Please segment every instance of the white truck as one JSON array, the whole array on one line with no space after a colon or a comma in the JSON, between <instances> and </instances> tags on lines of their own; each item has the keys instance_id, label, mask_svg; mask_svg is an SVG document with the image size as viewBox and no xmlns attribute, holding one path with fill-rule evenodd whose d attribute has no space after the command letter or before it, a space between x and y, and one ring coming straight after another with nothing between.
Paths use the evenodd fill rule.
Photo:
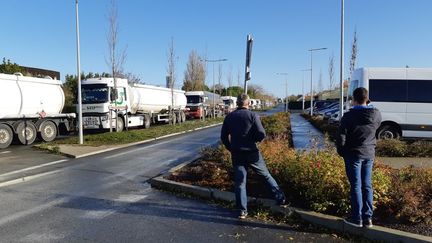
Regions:
<instances>
[{"instance_id":1,"label":"white truck","mask_svg":"<svg viewBox=\"0 0 432 243\"><path fill-rule=\"evenodd\" d=\"M221 98L223 101L225 105L224 108L224 113L227 114L235 110L237 106L236 101L237 103L237 98L232 96L222 96Z\"/></svg>"},{"instance_id":2,"label":"white truck","mask_svg":"<svg viewBox=\"0 0 432 243\"><path fill-rule=\"evenodd\" d=\"M127 79L116 78L117 90L114 91L114 78L94 78L82 81L82 97L83 129L110 129L110 117L111 119L111 128L116 128L120 131L127 127L136 127L149 128L151 123L164 122L168 122L171 120L175 123L183 123L186 119L186 99L185 92L181 90L174 90L172 95L171 89L149 85L133 84L128 84ZM116 117L114 110L117 110L118 117ZM174 116L170 115L172 109Z\"/></svg>"},{"instance_id":3,"label":"white truck","mask_svg":"<svg viewBox=\"0 0 432 243\"><path fill-rule=\"evenodd\" d=\"M25 145L33 144L38 134L43 141L51 141L55 139L60 132L67 132L74 127L75 113L61 114L65 101L65 97L59 80L54 80L50 77L44 78L26 77L19 73L13 75L7 74L0 74L0 148L7 148L13 140L15 135L21 143Z\"/></svg>"},{"instance_id":4,"label":"white truck","mask_svg":"<svg viewBox=\"0 0 432 243\"><path fill-rule=\"evenodd\" d=\"M187 100L187 116L190 118L196 118L209 117L213 116L213 112L217 117L223 114L224 103L219 95L211 92L205 91L189 91L185 93Z\"/></svg>"}]
</instances>

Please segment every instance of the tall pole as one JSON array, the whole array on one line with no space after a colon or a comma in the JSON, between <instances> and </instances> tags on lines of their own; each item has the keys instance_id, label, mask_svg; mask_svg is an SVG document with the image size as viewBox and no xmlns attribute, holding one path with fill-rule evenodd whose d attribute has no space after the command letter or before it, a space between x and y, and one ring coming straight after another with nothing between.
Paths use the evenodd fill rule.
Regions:
<instances>
[{"instance_id":1,"label":"tall pole","mask_svg":"<svg viewBox=\"0 0 432 243\"><path fill-rule=\"evenodd\" d=\"M212 63L213 75L213 118L215 118L215 106L216 108L215 103L215 75L214 64L215 62Z\"/></svg>"},{"instance_id":2,"label":"tall pole","mask_svg":"<svg viewBox=\"0 0 432 243\"><path fill-rule=\"evenodd\" d=\"M76 34L77 54L77 65L78 93L78 119L79 139L79 144L83 144L83 131L82 112L82 103L81 84L81 80L80 59L80 48L79 21L78 0L76 0Z\"/></svg>"},{"instance_id":3,"label":"tall pole","mask_svg":"<svg viewBox=\"0 0 432 243\"><path fill-rule=\"evenodd\" d=\"M286 102L285 107L285 112L288 112L288 81L286 77L285 79L285 96L286 94L285 101L286 101L285 104Z\"/></svg>"},{"instance_id":4,"label":"tall pole","mask_svg":"<svg viewBox=\"0 0 432 243\"><path fill-rule=\"evenodd\" d=\"M312 117L313 113L313 59L312 61L313 56L313 52L314 51L310 50L311 57L310 61L311 59L310 68L311 72L309 73L311 74L310 77L310 95L311 97L310 102L310 114Z\"/></svg>"},{"instance_id":5,"label":"tall pole","mask_svg":"<svg viewBox=\"0 0 432 243\"><path fill-rule=\"evenodd\" d=\"M344 113L344 102L343 79L344 61L343 63L344 57L344 0L341 0L341 34L340 39L341 37L340 50L340 100L339 119L341 119Z\"/></svg>"},{"instance_id":6,"label":"tall pole","mask_svg":"<svg viewBox=\"0 0 432 243\"><path fill-rule=\"evenodd\" d=\"M302 113L304 113L305 105L305 101L304 86L304 72L302 72Z\"/></svg>"}]
</instances>

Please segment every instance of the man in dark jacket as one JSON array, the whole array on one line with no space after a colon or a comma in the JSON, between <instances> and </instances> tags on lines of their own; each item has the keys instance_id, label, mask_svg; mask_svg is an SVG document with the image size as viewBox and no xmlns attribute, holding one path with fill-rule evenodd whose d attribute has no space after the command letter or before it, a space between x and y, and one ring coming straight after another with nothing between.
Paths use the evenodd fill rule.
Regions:
<instances>
[{"instance_id":1,"label":"man in dark jacket","mask_svg":"<svg viewBox=\"0 0 432 243\"><path fill-rule=\"evenodd\" d=\"M373 201L373 190L371 181L373 164L375 156L376 139L375 134L381 122L381 113L375 108L368 105L368 91L361 87L354 90L353 95L353 108L346 112L342 118L340 124L336 143L338 154L344 158L346 172L350 185L351 217L344 220L347 224L357 227L372 227Z\"/></svg>"},{"instance_id":2,"label":"man in dark jacket","mask_svg":"<svg viewBox=\"0 0 432 243\"><path fill-rule=\"evenodd\" d=\"M247 196L246 189L247 171L248 167L252 168L258 175L262 176L271 190L278 204L281 205L285 203L285 197L283 193L276 182L270 174L256 144L257 142L261 142L266 136L265 131L257 114L249 111L249 98L247 94L238 95L237 102L238 108L227 116L224 121L221 132L221 139L225 147L231 152L233 167L235 174L235 187L236 203L237 207L240 211L239 218L246 218L247 214Z\"/></svg>"}]
</instances>

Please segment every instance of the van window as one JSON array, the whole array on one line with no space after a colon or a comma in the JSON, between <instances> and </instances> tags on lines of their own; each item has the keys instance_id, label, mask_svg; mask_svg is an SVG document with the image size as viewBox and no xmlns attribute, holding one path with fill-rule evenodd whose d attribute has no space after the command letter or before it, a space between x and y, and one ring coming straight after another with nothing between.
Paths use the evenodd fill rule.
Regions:
<instances>
[{"instance_id":1,"label":"van window","mask_svg":"<svg viewBox=\"0 0 432 243\"><path fill-rule=\"evenodd\" d=\"M431 93L432 89L432 80L408 80L408 102L428 103L432 103L432 97Z\"/></svg>"},{"instance_id":2,"label":"van window","mask_svg":"<svg viewBox=\"0 0 432 243\"><path fill-rule=\"evenodd\" d=\"M371 101L390 102L407 102L407 80L386 80L370 79L369 82L369 96Z\"/></svg>"}]
</instances>

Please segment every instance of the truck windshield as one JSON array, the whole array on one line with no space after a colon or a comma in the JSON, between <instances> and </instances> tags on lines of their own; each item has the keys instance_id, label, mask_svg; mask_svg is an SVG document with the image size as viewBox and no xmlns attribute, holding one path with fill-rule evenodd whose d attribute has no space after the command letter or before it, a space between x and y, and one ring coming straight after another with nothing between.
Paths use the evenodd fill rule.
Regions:
<instances>
[{"instance_id":1,"label":"truck windshield","mask_svg":"<svg viewBox=\"0 0 432 243\"><path fill-rule=\"evenodd\" d=\"M82 103L86 104L93 103L103 103L108 102L108 87L105 85L95 84L91 84L93 85L83 85L82 88Z\"/></svg>"},{"instance_id":2,"label":"truck windshield","mask_svg":"<svg viewBox=\"0 0 432 243\"><path fill-rule=\"evenodd\" d=\"M202 98L198 95L190 95L186 96L187 98L187 103L198 104L198 103L202 103Z\"/></svg>"},{"instance_id":3,"label":"truck windshield","mask_svg":"<svg viewBox=\"0 0 432 243\"><path fill-rule=\"evenodd\" d=\"M234 102L231 100L223 100L224 104L226 105L230 105Z\"/></svg>"}]
</instances>

